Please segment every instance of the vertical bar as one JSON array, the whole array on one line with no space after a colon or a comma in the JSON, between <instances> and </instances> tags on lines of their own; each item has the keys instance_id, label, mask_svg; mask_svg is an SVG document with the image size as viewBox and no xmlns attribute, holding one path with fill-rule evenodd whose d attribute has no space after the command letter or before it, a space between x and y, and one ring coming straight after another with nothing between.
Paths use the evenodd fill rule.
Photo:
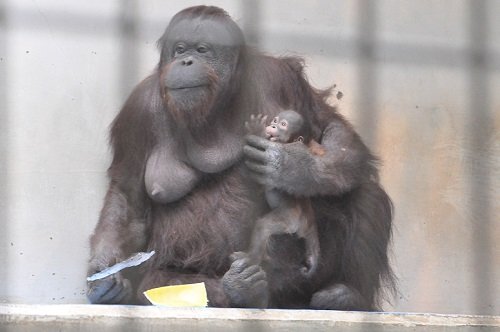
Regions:
<instances>
[{"instance_id":1,"label":"vertical bar","mask_svg":"<svg viewBox=\"0 0 500 332\"><path fill-rule=\"evenodd\" d=\"M8 32L7 15L7 6L5 0L0 0L0 226L0 302L7 301L8 285L8 247L10 243L8 240L9 228L8 215L7 211L9 202L8 199L8 159L7 161L9 140L8 121L9 113L7 99L7 79L8 75L7 70L8 59L7 46L7 36Z\"/></svg>"},{"instance_id":2,"label":"vertical bar","mask_svg":"<svg viewBox=\"0 0 500 332\"><path fill-rule=\"evenodd\" d=\"M485 314L493 314L492 304L493 300L491 291L492 283L492 240L490 234L491 227L490 180L490 168L491 162L489 154L493 134L490 91L489 92L488 55L487 45L488 43L487 0L469 0L469 26L470 50L468 67L469 73L469 88L470 92L468 110L465 121L465 128L466 142L465 151L466 178L468 207L471 208L469 221L473 227L472 240L472 250L473 268L472 275L476 277L475 284L474 304L476 313Z\"/></svg>"},{"instance_id":3,"label":"vertical bar","mask_svg":"<svg viewBox=\"0 0 500 332\"><path fill-rule=\"evenodd\" d=\"M378 118L377 109L377 70L375 62L377 21L376 12L376 0L358 0L358 59L359 63L358 72L359 96L358 119L358 133L362 136L364 141L373 149L376 145L376 136L377 126L376 122ZM383 327L378 325L370 326L370 332L375 332L382 331Z\"/></svg>"},{"instance_id":4,"label":"vertical bar","mask_svg":"<svg viewBox=\"0 0 500 332\"><path fill-rule=\"evenodd\" d=\"M241 4L244 21L243 19L244 24L242 28L243 32L244 32L247 43L253 46L258 46L261 42L261 5L260 0L241 0Z\"/></svg>"},{"instance_id":5,"label":"vertical bar","mask_svg":"<svg viewBox=\"0 0 500 332\"><path fill-rule=\"evenodd\" d=\"M375 65L376 39L377 20L376 13L376 1L372 0L358 0L359 17L358 26L358 59L359 63L358 76L359 91L358 126L358 131L368 145L372 147L376 146L376 137L378 113L376 104L377 102L377 69Z\"/></svg>"},{"instance_id":6,"label":"vertical bar","mask_svg":"<svg viewBox=\"0 0 500 332\"><path fill-rule=\"evenodd\" d=\"M137 84L139 79L138 66L139 62L138 35L138 7L137 0L123 0L120 2L119 29L120 55L120 72L118 77L119 81L118 87L120 100L124 100L130 93L133 87Z\"/></svg>"}]
</instances>

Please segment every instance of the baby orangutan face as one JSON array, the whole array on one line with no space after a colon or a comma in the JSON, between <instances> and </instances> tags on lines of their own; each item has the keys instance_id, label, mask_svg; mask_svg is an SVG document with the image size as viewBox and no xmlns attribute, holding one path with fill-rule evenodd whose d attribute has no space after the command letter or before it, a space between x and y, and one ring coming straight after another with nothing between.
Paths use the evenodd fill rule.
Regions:
<instances>
[{"instance_id":1,"label":"baby orangutan face","mask_svg":"<svg viewBox=\"0 0 500 332\"><path fill-rule=\"evenodd\" d=\"M298 113L294 111L281 111L272 121L270 125L265 128L265 133L267 138L272 141L284 143L288 143L296 141L302 141L304 140L303 136L299 135L304 125L304 121L302 116Z\"/></svg>"}]
</instances>

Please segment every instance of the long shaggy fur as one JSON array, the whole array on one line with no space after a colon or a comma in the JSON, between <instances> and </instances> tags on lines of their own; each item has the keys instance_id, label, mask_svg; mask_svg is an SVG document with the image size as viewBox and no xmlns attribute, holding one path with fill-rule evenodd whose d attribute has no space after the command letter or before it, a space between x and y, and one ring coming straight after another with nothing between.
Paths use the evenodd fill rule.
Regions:
<instances>
[{"instance_id":1,"label":"long shaggy fur","mask_svg":"<svg viewBox=\"0 0 500 332\"><path fill-rule=\"evenodd\" d=\"M182 124L198 128L190 133L199 141L217 134L211 126L215 120L239 129L251 115L261 113L271 118L282 109L292 109L302 114L312 131L312 137L327 150L325 156L317 156L315 164L286 168L282 179L300 179L303 174L312 180L287 189L291 195L311 197L320 239L321 255L318 269L312 277L306 278L299 272L304 258L304 242L293 235L273 236L267 258L263 263L269 285L270 307L293 308L351 308L349 303L342 303L342 295L350 291L356 305L351 309L372 310L378 308L381 285L393 287L394 281L388 258L392 221L392 203L378 182L377 161L348 122L327 101L330 91L313 89L305 77L303 60L296 57L275 58L245 47L241 31L225 12L215 7L200 6L184 10L174 17L170 26L183 19L206 18L222 20L241 41L240 54L230 85L222 89L213 76L210 90L192 105L187 99L180 105L165 96L161 75L168 70L165 53L169 51L165 38L159 40L162 57L156 71L136 88L113 123L111 131L111 141L114 156L109 172L111 183L99 223L92 238L92 257L90 265L93 269L118 257L123 258L133 251L156 250L157 254L144 268L138 292L158 286L199 281L206 282L212 306L230 306L219 281L229 267L231 253L247 249L254 221L268 211L261 188L250 179L241 159L228 169L214 174L204 174L198 184L185 196L174 202L162 204L151 201L145 190L144 179L145 165L154 148L162 138L162 132L174 132L168 142L174 146L186 144L176 125Z\"/></svg>"}]
</instances>

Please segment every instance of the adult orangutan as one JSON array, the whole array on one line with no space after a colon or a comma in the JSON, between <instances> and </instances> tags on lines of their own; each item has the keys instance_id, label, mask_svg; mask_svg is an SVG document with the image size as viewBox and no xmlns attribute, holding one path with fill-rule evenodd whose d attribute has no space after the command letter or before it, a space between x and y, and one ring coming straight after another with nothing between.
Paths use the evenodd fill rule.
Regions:
<instances>
[{"instance_id":1,"label":"adult orangutan","mask_svg":"<svg viewBox=\"0 0 500 332\"><path fill-rule=\"evenodd\" d=\"M378 182L377 161L347 121L326 101L330 93L312 88L304 76L302 60L294 57L270 57L247 48L241 30L222 8L199 6L183 10L174 16L158 43L161 52L159 64L153 73L136 87L113 123L111 131L113 158L109 171L110 183L98 224L91 238L91 255L88 271L89 275L119 261L138 251L155 250L156 254L142 270L137 280L132 282L121 273L88 284L88 298L93 303L134 303L143 301L142 291L155 287L204 281L206 285L210 305L220 307L259 307L376 310L382 284L393 285L387 250L391 237L392 203ZM308 276L300 272L306 258L304 240L292 234L274 235L262 265L253 265L244 252L248 246L255 220L269 212L262 187L271 187L293 196L310 198L319 235L320 256L317 268ZM256 136L245 137L244 124L251 114L262 114L272 118L282 109L292 109L299 112L312 130L312 137L325 151L323 155L313 154L303 143L281 144Z\"/></svg>"}]
</instances>

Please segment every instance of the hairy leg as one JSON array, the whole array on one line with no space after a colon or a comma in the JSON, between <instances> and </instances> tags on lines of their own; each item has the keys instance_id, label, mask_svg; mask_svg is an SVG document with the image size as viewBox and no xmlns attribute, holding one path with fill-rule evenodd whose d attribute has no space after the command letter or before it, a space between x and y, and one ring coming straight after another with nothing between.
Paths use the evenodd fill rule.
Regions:
<instances>
[{"instance_id":1,"label":"hairy leg","mask_svg":"<svg viewBox=\"0 0 500 332\"><path fill-rule=\"evenodd\" d=\"M336 283L313 294L310 305L311 309L332 310L362 310L360 311L372 310L368 303L356 289L341 283Z\"/></svg>"},{"instance_id":2,"label":"hairy leg","mask_svg":"<svg viewBox=\"0 0 500 332\"><path fill-rule=\"evenodd\" d=\"M305 198L296 201L299 211L298 215L302 217L296 221L298 224L298 236L305 239L306 251L305 266L301 268L301 272L307 277L311 277L317 269L319 263L320 251L319 236L314 212L310 200Z\"/></svg>"},{"instance_id":3,"label":"hairy leg","mask_svg":"<svg viewBox=\"0 0 500 332\"><path fill-rule=\"evenodd\" d=\"M315 227L315 231L310 233L304 237L306 242L306 251L305 266L301 268L301 272L307 277L312 276L317 269L319 263L320 253L319 241L317 231Z\"/></svg>"},{"instance_id":4,"label":"hairy leg","mask_svg":"<svg viewBox=\"0 0 500 332\"><path fill-rule=\"evenodd\" d=\"M211 278L203 274L186 273L160 270L151 270L146 273L138 289L138 297L141 303L145 304L149 304L143 293L148 289L165 286L204 282L207 290L207 294L210 306L215 307L242 307L265 308L268 304L268 287L265 273L260 266L251 264L249 257L245 253L239 252L232 255L233 262L226 274L221 278Z\"/></svg>"},{"instance_id":5,"label":"hairy leg","mask_svg":"<svg viewBox=\"0 0 500 332\"><path fill-rule=\"evenodd\" d=\"M256 220L248 252L248 257L251 263L256 265L260 265L266 254L271 235L284 233L285 226L280 223L276 218L275 214L273 211L262 217Z\"/></svg>"}]
</instances>

